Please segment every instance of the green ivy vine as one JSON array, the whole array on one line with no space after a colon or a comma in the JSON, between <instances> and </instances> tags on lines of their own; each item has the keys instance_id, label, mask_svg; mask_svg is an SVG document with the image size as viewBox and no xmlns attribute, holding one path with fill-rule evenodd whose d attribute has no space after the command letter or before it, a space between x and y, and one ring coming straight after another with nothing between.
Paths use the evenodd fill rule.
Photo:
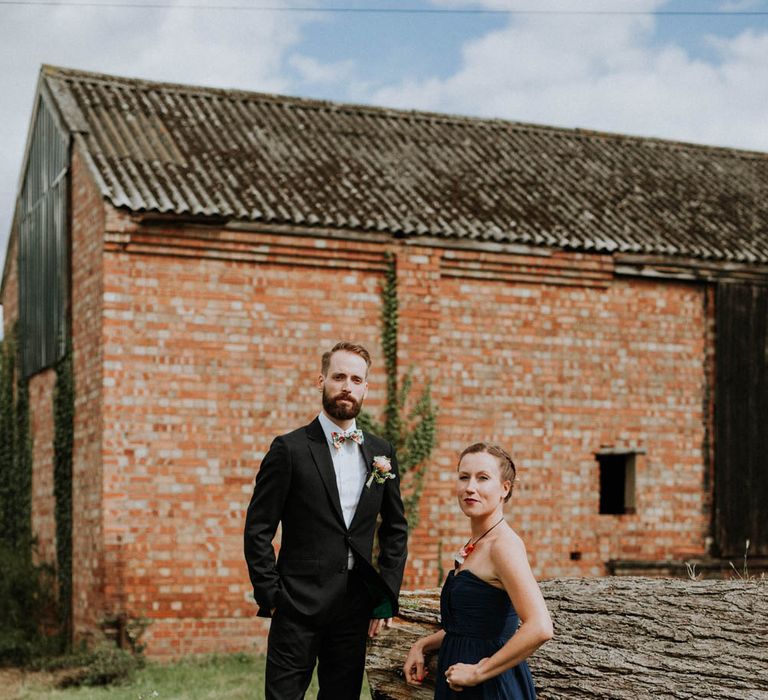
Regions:
<instances>
[{"instance_id":1,"label":"green ivy vine","mask_svg":"<svg viewBox=\"0 0 768 700\"><path fill-rule=\"evenodd\" d=\"M31 516L32 508L32 450L30 432L28 381L19 372L17 333L15 329L0 344L0 665L27 663L33 656L47 653L56 639L43 633L54 609L54 600L51 594L53 577L51 568L34 562Z\"/></svg>"},{"instance_id":2,"label":"green ivy vine","mask_svg":"<svg viewBox=\"0 0 768 700\"><path fill-rule=\"evenodd\" d=\"M0 537L2 541L12 546L15 519L11 511L13 501L12 496L14 464L15 460L16 430L14 390L15 358L15 344L12 337L2 340L0 355Z\"/></svg>"},{"instance_id":3,"label":"green ivy vine","mask_svg":"<svg viewBox=\"0 0 768 700\"><path fill-rule=\"evenodd\" d=\"M17 369L17 355L16 328L3 340L0 355L0 522L2 526L1 539L10 547L23 552L31 559L32 538L31 523L32 491L32 454L30 434L28 382Z\"/></svg>"},{"instance_id":4,"label":"green ivy vine","mask_svg":"<svg viewBox=\"0 0 768 700\"><path fill-rule=\"evenodd\" d=\"M414 368L410 367L400 380L398 376L397 350L398 346L398 298L396 260L394 255L388 252L384 283L381 290L382 306L381 318L382 324L381 340L386 372L386 402L382 421L376 421L368 412L362 411L358 419L362 428L380 435L391 442L396 449L403 485L403 501L410 530L414 529L419 523L419 504L423 491L428 459L436 445L436 422L437 410L432 401L430 382L426 382L420 395L414 400L409 400L413 382Z\"/></svg>"},{"instance_id":5,"label":"green ivy vine","mask_svg":"<svg viewBox=\"0 0 768 700\"><path fill-rule=\"evenodd\" d=\"M35 543L32 532L32 480L33 460L30 427L29 382L19 370L17 333L15 328L0 344L0 543L14 560L13 569L18 577L26 577L29 590L14 608L17 623L36 620L45 613L39 602L48 595L41 587L51 580L46 567L34 564L32 555ZM59 639L64 650L70 647L72 636L72 453L74 422L74 387L71 348L56 367L57 379L53 397L54 437L54 459L53 470L56 532ZM3 591L22 584L4 579ZM36 609L26 610L24 600ZM10 607L0 600L0 607Z\"/></svg>"},{"instance_id":6,"label":"green ivy vine","mask_svg":"<svg viewBox=\"0 0 768 700\"><path fill-rule=\"evenodd\" d=\"M59 624L64 647L69 647L73 638L72 605L72 464L74 429L74 380L71 343L70 341L65 355L56 365L57 378L53 396L54 436L54 462L53 466L57 555Z\"/></svg>"}]
</instances>

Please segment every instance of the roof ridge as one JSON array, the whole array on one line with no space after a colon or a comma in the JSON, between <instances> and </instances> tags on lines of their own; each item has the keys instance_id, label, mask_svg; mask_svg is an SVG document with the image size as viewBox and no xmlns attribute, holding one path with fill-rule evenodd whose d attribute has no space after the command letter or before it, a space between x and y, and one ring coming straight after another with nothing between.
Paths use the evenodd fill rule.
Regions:
<instances>
[{"instance_id":1,"label":"roof ridge","mask_svg":"<svg viewBox=\"0 0 768 700\"><path fill-rule=\"evenodd\" d=\"M760 151L677 140L576 127L565 127L526 122L495 117L485 117L412 109L407 109L295 96L234 88L227 88L143 79L44 64L40 70L48 77L77 78L93 82L131 84L139 87L190 94L201 93L227 98L238 96L252 100L267 101L289 108L309 109L348 113L362 113L390 118L424 121L527 132L543 133L563 138L605 139L644 145L674 149L686 148L748 159L759 158L768 158L768 153Z\"/></svg>"},{"instance_id":2,"label":"roof ridge","mask_svg":"<svg viewBox=\"0 0 768 700\"><path fill-rule=\"evenodd\" d=\"M77 121L80 143L105 201L130 212L166 216L217 217L221 220L373 232L467 242L501 242L596 252L628 251L665 256L768 263L768 154L644 137L411 110L399 110L246 91L170 83L44 66L38 81L71 125Z\"/></svg>"}]
</instances>

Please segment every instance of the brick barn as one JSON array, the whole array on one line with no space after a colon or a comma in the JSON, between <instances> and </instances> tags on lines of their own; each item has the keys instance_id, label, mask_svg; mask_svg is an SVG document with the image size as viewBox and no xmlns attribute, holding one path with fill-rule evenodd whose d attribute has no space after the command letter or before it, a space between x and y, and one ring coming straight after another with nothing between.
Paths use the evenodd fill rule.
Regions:
<instances>
[{"instance_id":1,"label":"brick barn","mask_svg":"<svg viewBox=\"0 0 768 700\"><path fill-rule=\"evenodd\" d=\"M754 557L768 557L768 520L766 333L768 266L768 155L620 135L149 82L46 66L41 70L2 283L5 335L18 323L21 370L28 379L33 451L33 525L43 560L56 562L52 461L54 365L72 344L75 390L73 477L73 609L75 637L88 637L107 617L149 618L143 640L152 656L264 648L264 625L256 617L240 546L243 518L259 463L274 436L309 421L320 408L314 385L321 351L342 337L366 343L375 354L368 408L376 415L384 406L385 378L380 340L380 291L390 253L395 259L400 307L399 367L414 366L417 388L431 380L438 413L438 446L429 465L419 527L412 533L406 587L432 587L468 534L452 495L455 456L478 438L499 441L514 453L521 477L507 514L527 542L534 571L540 577L679 572L686 560L717 568L742 556L747 537Z\"/></svg>"}]
</instances>

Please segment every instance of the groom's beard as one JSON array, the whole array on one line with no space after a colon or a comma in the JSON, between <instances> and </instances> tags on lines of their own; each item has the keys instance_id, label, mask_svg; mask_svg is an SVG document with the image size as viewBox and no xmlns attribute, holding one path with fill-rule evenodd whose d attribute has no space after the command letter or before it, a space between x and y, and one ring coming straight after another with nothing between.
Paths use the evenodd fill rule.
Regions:
<instances>
[{"instance_id":1,"label":"groom's beard","mask_svg":"<svg viewBox=\"0 0 768 700\"><path fill-rule=\"evenodd\" d=\"M328 415L339 420L348 420L356 417L361 410L362 402L357 402L350 394L339 394L334 397L330 396L324 387L322 401L323 407ZM342 404L340 399L346 399L349 403Z\"/></svg>"}]
</instances>

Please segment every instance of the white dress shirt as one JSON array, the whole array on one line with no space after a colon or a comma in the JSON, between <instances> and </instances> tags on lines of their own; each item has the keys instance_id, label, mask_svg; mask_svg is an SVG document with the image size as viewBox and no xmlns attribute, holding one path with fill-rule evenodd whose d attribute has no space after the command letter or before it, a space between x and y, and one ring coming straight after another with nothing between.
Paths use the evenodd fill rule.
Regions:
<instances>
[{"instance_id":1,"label":"white dress shirt","mask_svg":"<svg viewBox=\"0 0 768 700\"><path fill-rule=\"evenodd\" d=\"M352 440L346 440L338 450L332 444L331 432L346 432L321 412L319 419L327 440L332 458L344 521L348 529L355 513L364 486L367 471L362 451L359 445ZM354 561L351 550L349 550L348 567L352 568ZM349 430L356 430L356 422L354 421Z\"/></svg>"}]
</instances>

